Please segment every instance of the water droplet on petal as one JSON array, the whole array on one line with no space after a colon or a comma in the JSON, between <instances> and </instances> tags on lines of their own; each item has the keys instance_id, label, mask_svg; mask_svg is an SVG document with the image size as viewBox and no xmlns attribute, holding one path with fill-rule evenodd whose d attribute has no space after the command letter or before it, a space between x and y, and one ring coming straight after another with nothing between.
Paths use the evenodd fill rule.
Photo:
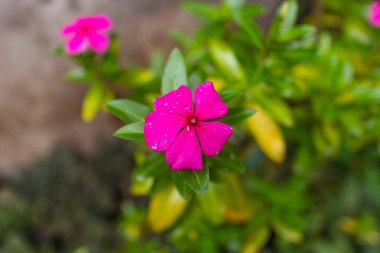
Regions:
<instances>
[{"instance_id":1,"label":"water droplet on petal","mask_svg":"<svg viewBox=\"0 0 380 253\"><path fill-rule=\"evenodd\" d=\"M220 109L219 112L220 116L221 115L225 113L225 110L224 109Z\"/></svg>"},{"instance_id":2,"label":"water droplet on petal","mask_svg":"<svg viewBox=\"0 0 380 253\"><path fill-rule=\"evenodd\" d=\"M184 110L189 111L190 107L189 105L185 105L183 106Z\"/></svg>"},{"instance_id":3,"label":"water droplet on petal","mask_svg":"<svg viewBox=\"0 0 380 253\"><path fill-rule=\"evenodd\" d=\"M173 112L173 110L169 110L166 112L171 113Z\"/></svg>"},{"instance_id":4,"label":"water droplet on petal","mask_svg":"<svg viewBox=\"0 0 380 253\"><path fill-rule=\"evenodd\" d=\"M176 95L177 97L181 97L181 93L177 92Z\"/></svg>"},{"instance_id":5,"label":"water droplet on petal","mask_svg":"<svg viewBox=\"0 0 380 253\"><path fill-rule=\"evenodd\" d=\"M166 102L165 101L164 106L168 106L168 103Z\"/></svg>"}]
</instances>

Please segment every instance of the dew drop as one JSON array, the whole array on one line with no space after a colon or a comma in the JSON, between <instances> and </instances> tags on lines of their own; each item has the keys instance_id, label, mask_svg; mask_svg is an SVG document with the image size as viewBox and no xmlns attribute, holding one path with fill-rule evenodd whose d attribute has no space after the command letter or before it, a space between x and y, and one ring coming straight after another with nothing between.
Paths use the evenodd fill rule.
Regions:
<instances>
[{"instance_id":1,"label":"dew drop","mask_svg":"<svg viewBox=\"0 0 380 253\"><path fill-rule=\"evenodd\" d=\"M168 106L168 103L166 102L165 101L164 106Z\"/></svg>"},{"instance_id":2,"label":"dew drop","mask_svg":"<svg viewBox=\"0 0 380 253\"><path fill-rule=\"evenodd\" d=\"M183 106L184 110L189 111L190 108L189 105L185 105Z\"/></svg>"},{"instance_id":3,"label":"dew drop","mask_svg":"<svg viewBox=\"0 0 380 253\"><path fill-rule=\"evenodd\" d=\"M225 113L225 110L224 109L220 109L219 112L220 116L221 115Z\"/></svg>"},{"instance_id":4,"label":"dew drop","mask_svg":"<svg viewBox=\"0 0 380 253\"><path fill-rule=\"evenodd\" d=\"M173 110L169 110L166 112L171 113L173 112Z\"/></svg>"},{"instance_id":5,"label":"dew drop","mask_svg":"<svg viewBox=\"0 0 380 253\"><path fill-rule=\"evenodd\" d=\"M176 95L177 97L181 97L181 93L177 92Z\"/></svg>"}]
</instances>

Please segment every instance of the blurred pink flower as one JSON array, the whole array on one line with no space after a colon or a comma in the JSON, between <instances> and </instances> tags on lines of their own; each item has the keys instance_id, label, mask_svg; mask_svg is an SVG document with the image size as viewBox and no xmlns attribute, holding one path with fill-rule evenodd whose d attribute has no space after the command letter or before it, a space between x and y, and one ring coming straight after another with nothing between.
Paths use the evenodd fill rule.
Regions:
<instances>
[{"instance_id":1,"label":"blurred pink flower","mask_svg":"<svg viewBox=\"0 0 380 253\"><path fill-rule=\"evenodd\" d=\"M145 138L148 146L156 151L166 151L166 159L169 166L174 170L180 170L185 169L198 170L202 170L202 151L207 156L213 156L218 154L222 149L225 143L233 133L232 127L222 122L209 121L226 116L228 112L228 108L226 103L222 102L220 96L215 89L212 82L207 82L198 86L195 90L195 104L196 110L194 110L192 91L186 86L182 85L176 90L170 92L156 99L154 103L155 111L148 114L145 122L144 131Z\"/></svg>"},{"instance_id":2,"label":"blurred pink flower","mask_svg":"<svg viewBox=\"0 0 380 253\"><path fill-rule=\"evenodd\" d=\"M66 50L68 54L74 55L79 54L85 51L89 48L98 53L104 53L108 48L110 41L109 35L106 32L111 29L112 25L112 20L105 14L95 14L97 15L77 17L74 22L67 25L62 28L61 32L62 36L68 37L66 44Z\"/></svg>"},{"instance_id":3,"label":"blurred pink flower","mask_svg":"<svg viewBox=\"0 0 380 253\"><path fill-rule=\"evenodd\" d=\"M380 26L380 1L376 1L370 5L370 23L374 26Z\"/></svg>"}]
</instances>

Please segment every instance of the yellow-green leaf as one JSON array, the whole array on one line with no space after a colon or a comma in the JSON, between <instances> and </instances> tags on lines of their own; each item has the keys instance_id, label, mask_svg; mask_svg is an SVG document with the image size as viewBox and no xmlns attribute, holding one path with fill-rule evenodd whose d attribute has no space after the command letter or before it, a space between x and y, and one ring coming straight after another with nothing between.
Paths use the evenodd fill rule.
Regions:
<instances>
[{"instance_id":1,"label":"yellow-green leaf","mask_svg":"<svg viewBox=\"0 0 380 253\"><path fill-rule=\"evenodd\" d=\"M223 182L220 195L224 197L226 205L224 215L226 222L233 224L238 224L245 223L251 219L253 211L248 197L246 192L241 183L240 179L235 174L229 173L223 173Z\"/></svg>"},{"instance_id":2,"label":"yellow-green leaf","mask_svg":"<svg viewBox=\"0 0 380 253\"><path fill-rule=\"evenodd\" d=\"M244 244L241 252L244 253L259 253L268 240L269 238L270 232L268 228L266 227L261 227L261 228L253 230L254 231L249 231L249 235Z\"/></svg>"},{"instance_id":3,"label":"yellow-green leaf","mask_svg":"<svg viewBox=\"0 0 380 253\"><path fill-rule=\"evenodd\" d=\"M204 214L215 224L221 224L224 220L225 204L225 200L224 195L221 194L221 187L217 184L210 184L209 188L206 194L203 196L198 195L197 198L201 208Z\"/></svg>"},{"instance_id":4,"label":"yellow-green leaf","mask_svg":"<svg viewBox=\"0 0 380 253\"><path fill-rule=\"evenodd\" d=\"M189 201L182 198L174 186L170 186L152 196L149 204L148 211L148 223L153 232L159 233L164 231L171 227L178 219L182 214L186 208Z\"/></svg>"},{"instance_id":5,"label":"yellow-green leaf","mask_svg":"<svg viewBox=\"0 0 380 253\"><path fill-rule=\"evenodd\" d=\"M258 144L263 151L269 158L275 162L280 163L284 161L286 153L286 146L284 137L281 128L268 116L266 112L259 107L251 104L252 108L257 109L257 113L249 118L247 120L248 127L250 132L256 140Z\"/></svg>"},{"instance_id":6,"label":"yellow-green leaf","mask_svg":"<svg viewBox=\"0 0 380 253\"><path fill-rule=\"evenodd\" d=\"M89 88L85 97L83 101L81 114L82 116L83 121L87 123L91 122L97 114L98 110L102 107L103 103L104 89L101 84L92 84Z\"/></svg>"},{"instance_id":7,"label":"yellow-green leaf","mask_svg":"<svg viewBox=\"0 0 380 253\"><path fill-rule=\"evenodd\" d=\"M133 177L130 188L131 195L132 194L136 196L147 196L150 191L153 185L154 180L153 178L141 179L137 177Z\"/></svg>"},{"instance_id":8,"label":"yellow-green leaf","mask_svg":"<svg viewBox=\"0 0 380 253\"><path fill-rule=\"evenodd\" d=\"M303 239L303 234L299 231L282 223L277 221L273 221L274 230L275 230L279 237L280 237L285 241L287 241L291 243L298 243L302 241Z\"/></svg>"},{"instance_id":9,"label":"yellow-green leaf","mask_svg":"<svg viewBox=\"0 0 380 253\"><path fill-rule=\"evenodd\" d=\"M219 69L228 76L237 80L241 81L245 81L245 75L241 66L232 48L227 44L219 40L214 39L209 42L209 48L212 58Z\"/></svg>"}]
</instances>

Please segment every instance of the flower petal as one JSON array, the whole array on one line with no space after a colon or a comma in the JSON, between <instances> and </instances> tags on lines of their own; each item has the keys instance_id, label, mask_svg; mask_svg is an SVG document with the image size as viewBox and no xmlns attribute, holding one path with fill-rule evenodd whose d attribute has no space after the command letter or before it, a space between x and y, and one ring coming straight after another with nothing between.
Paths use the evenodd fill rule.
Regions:
<instances>
[{"instance_id":1,"label":"flower petal","mask_svg":"<svg viewBox=\"0 0 380 253\"><path fill-rule=\"evenodd\" d=\"M187 126L177 137L167 150L166 155L167 162L170 167L174 170L190 169L193 170L202 170L202 153L195 131L194 127Z\"/></svg>"},{"instance_id":2,"label":"flower petal","mask_svg":"<svg viewBox=\"0 0 380 253\"><path fill-rule=\"evenodd\" d=\"M199 122L198 126L196 127L196 131L203 151L206 156L213 156L219 154L227 140L229 139L233 132L232 127L227 124L219 122Z\"/></svg>"},{"instance_id":3,"label":"flower petal","mask_svg":"<svg viewBox=\"0 0 380 253\"><path fill-rule=\"evenodd\" d=\"M221 97L215 89L212 82L207 82L200 85L196 88L195 92L196 110L196 114L199 120L207 120L219 118L226 116L228 112L228 108L226 103L222 102Z\"/></svg>"},{"instance_id":4,"label":"flower petal","mask_svg":"<svg viewBox=\"0 0 380 253\"><path fill-rule=\"evenodd\" d=\"M75 35L75 36L69 39L66 44L66 50L69 54L73 55L78 54L84 52L87 48L87 44L85 38L81 36Z\"/></svg>"},{"instance_id":5,"label":"flower petal","mask_svg":"<svg viewBox=\"0 0 380 253\"><path fill-rule=\"evenodd\" d=\"M165 151L172 143L180 131L185 125L185 123L182 116L174 114L168 114L156 112L152 112L147 115L145 122L144 131L145 138L148 146L154 150L159 151Z\"/></svg>"},{"instance_id":6,"label":"flower petal","mask_svg":"<svg viewBox=\"0 0 380 253\"><path fill-rule=\"evenodd\" d=\"M91 49L98 53L105 53L110 43L110 39L109 39L108 35L106 35L94 33L94 34L88 36L89 42Z\"/></svg>"},{"instance_id":7,"label":"flower petal","mask_svg":"<svg viewBox=\"0 0 380 253\"><path fill-rule=\"evenodd\" d=\"M376 2L374 2L370 7L370 23L375 26L380 26L380 2L378 1Z\"/></svg>"},{"instance_id":8,"label":"flower petal","mask_svg":"<svg viewBox=\"0 0 380 253\"><path fill-rule=\"evenodd\" d=\"M156 99L154 103L154 107L157 112L170 113L176 114L187 115L194 112L194 109L191 90L185 85L181 85L177 90L174 90Z\"/></svg>"},{"instance_id":9,"label":"flower petal","mask_svg":"<svg viewBox=\"0 0 380 253\"><path fill-rule=\"evenodd\" d=\"M107 30L111 29L113 24L111 18L107 17L109 16L105 14L98 14L92 17L92 23L94 26L95 27L100 30Z\"/></svg>"},{"instance_id":10,"label":"flower petal","mask_svg":"<svg viewBox=\"0 0 380 253\"><path fill-rule=\"evenodd\" d=\"M77 20L78 24L91 27L92 28L95 30L107 30L111 29L113 24L111 19L108 16L108 15L101 13L102 14L97 14L90 16L82 16L77 18Z\"/></svg>"},{"instance_id":11,"label":"flower petal","mask_svg":"<svg viewBox=\"0 0 380 253\"><path fill-rule=\"evenodd\" d=\"M72 33L76 32L77 28L77 24L75 23L71 23L73 24L69 24L65 26L61 29L61 35L64 36L65 36Z\"/></svg>"}]
</instances>

